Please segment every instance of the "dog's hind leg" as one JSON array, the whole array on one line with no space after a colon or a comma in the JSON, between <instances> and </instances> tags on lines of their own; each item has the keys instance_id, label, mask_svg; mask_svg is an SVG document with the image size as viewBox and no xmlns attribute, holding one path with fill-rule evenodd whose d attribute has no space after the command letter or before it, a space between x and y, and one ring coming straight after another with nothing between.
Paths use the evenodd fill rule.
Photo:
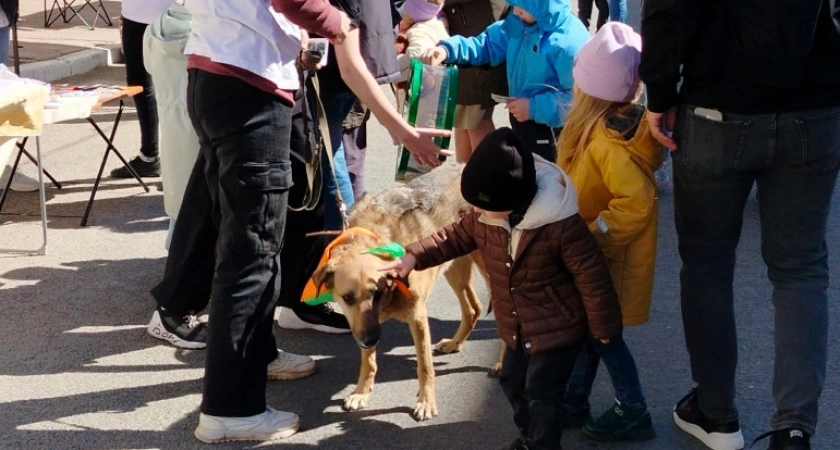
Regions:
<instances>
[{"instance_id":1,"label":"dog's hind leg","mask_svg":"<svg viewBox=\"0 0 840 450\"><path fill-rule=\"evenodd\" d=\"M357 385L354 391L344 399L343 409L346 411L354 411L366 408L372 391L375 375L377 371L376 352L376 348L370 349L361 349L361 364L359 377Z\"/></svg>"},{"instance_id":2,"label":"dog's hind leg","mask_svg":"<svg viewBox=\"0 0 840 450\"><path fill-rule=\"evenodd\" d=\"M475 327L480 316L482 307L472 283L473 260L468 257L455 259L444 275L458 298L460 304L462 316L460 325L454 336L450 339L442 339L436 346L436 350L446 354L460 351L464 342Z\"/></svg>"},{"instance_id":3,"label":"dog's hind leg","mask_svg":"<svg viewBox=\"0 0 840 450\"><path fill-rule=\"evenodd\" d=\"M438 414L436 402L435 387L435 376L432 358L431 341L428 319L424 311L413 318L408 323L415 345L417 357L417 373L419 384L418 396L413 416L416 420L421 421L429 420Z\"/></svg>"}]
</instances>

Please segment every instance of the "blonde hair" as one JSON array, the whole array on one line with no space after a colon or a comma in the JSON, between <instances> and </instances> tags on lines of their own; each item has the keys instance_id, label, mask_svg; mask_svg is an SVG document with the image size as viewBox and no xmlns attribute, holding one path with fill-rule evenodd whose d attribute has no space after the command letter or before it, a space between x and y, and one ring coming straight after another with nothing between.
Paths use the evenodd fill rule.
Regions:
<instances>
[{"instance_id":1,"label":"blonde hair","mask_svg":"<svg viewBox=\"0 0 840 450\"><path fill-rule=\"evenodd\" d=\"M629 112L633 106L633 102L615 102L594 97L585 93L575 86L572 103L561 134L557 144L557 163L563 170L568 172L579 160L585 150L592 132L600 124L605 124L614 117L630 117ZM618 133L622 137L631 130Z\"/></svg>"}]
</instances>

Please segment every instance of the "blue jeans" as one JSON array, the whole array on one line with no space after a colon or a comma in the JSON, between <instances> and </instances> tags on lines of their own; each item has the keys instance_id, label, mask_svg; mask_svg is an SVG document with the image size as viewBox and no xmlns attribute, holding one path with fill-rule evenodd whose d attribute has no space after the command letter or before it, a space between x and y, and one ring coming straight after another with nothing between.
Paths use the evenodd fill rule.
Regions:
<instances>
[{"instance_id":1,"label":"blue jeans","mask_svg":"<svg viewBox=\"0 0 840 450\"><path fill-rule=\"evenodd\" d=\"M0 27L0 64L4 64L8 66L9 64L8 60L10 52L10 40L11 26L5 27Z\"/></svg>"},{"instance_id":2,"label":"blue jeans","mask_svg":"<svg viewBox=\"0 0 840 450\"><path fill-rule=\"evenodd\" d=\"M323 103L333 149L335 173L338 184L337 187L348 210L354 204L354 197L350 175L347 167L343 142L343 122L355 103L356 99L355 95L349 91L343 91L335 94L323 89L325 80L321 80L321 99ZM342 226L342 220L335 195L336 185L332 178L329 162L326 156L321 160L324 179L323 190L325 210L325 230L340 230Z\"/></svg>"},{"instance_id":3,"label":"blue jeans","mask_svg":"<svg viewBox=\"0 0 840 450\"><path fill-rule=\"evenodd\" d=\"M610 20L619 22L623 23L627 23L627 0L609 0Z\"/></svg>"},{"instance_id":4,"label":"blue jeans","mask_svg":"<svg viewBox=\"0 0 840 450\"><path fill-rule=\"evenodd\" d=\"M727 421L737 418L735 380L738 351L733 302L733 283L737 249L742 227L744 208L754 183L758 184L762 254L773 289L772 300L775 307L775 365L773 393L777 409L770 424L774 430L795 427L813 434L817 423L818 403L825 381L828 321L827 292L829 277L825 237L830 204L840 167L840 108L779 114L749 115L723 112L723 121L714 121L694 114L692 105L679 106L674 134L679 148L672 154L675 220L682 266L680 275L683 324L694 379L697 384L700 411L714 420Z\"/></svg>"},{"instance_id":5,"label":"blue jeans","mask_svg":"<svg viewBox=\"0 0 840 450\"><path fill-rule=\"evenodd\" d=\"M589 407L589 398L599 365L602 360L607 368L615 393L615 397L621 404L636 408L647 408L638 376L637 368L633 357L621 335L609 339L609 344L604 344L589 335L586 340L576 362L569 384L565 400L565 404L575 410Z\"/></svg>"}]
</instances>

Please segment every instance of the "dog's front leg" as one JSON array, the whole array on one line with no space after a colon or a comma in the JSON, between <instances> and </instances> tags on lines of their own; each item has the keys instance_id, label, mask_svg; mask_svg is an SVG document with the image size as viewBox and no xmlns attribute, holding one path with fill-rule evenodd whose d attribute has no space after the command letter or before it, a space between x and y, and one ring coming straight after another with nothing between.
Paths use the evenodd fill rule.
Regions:
<instances>
[{"instance_id":1,"label":"dog's front leg","mask_svg":"<svg viewBox=\"0 0 840 450\"><path fill-rule=\"evenodd\" d=\"M426 316L413 319L409 324L415 345L417 357L417 372L419 383L418 400L413 415L416 420L421 421L429 420L438 414L437 409L435 391L435 378L431 347L431 340L428 322L428 318Z\"/></svg>"},{"instance_id":2,"label":"dog's front leg","mask_svg":"<svg viewBox=\"0 0 840 450\"><path fill-rule=\"evenodd\" d=\"M354 411L366 408L371 394L377 369L376 354L375 348L361 350L361 364L358 382L354 392L344 399L343 409L346 411Z\"/></svg>"}]
</instances>

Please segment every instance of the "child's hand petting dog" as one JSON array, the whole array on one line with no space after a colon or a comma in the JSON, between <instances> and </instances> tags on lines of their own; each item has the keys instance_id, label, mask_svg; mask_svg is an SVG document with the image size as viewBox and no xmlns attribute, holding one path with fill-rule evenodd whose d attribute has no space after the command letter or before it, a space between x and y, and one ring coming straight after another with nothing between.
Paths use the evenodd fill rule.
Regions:
<instances>
[{"instance_id":1,"label":"child's hand petting dog","mask_svg":"<svg viewBox=\"0 0 840 450\"><path fill-rule=\"evenodd\" d=\"M399 277L403 278L407 278L409 274L413 271L416 266L416 260L414 256L410 254L406 254L406 255L387 264L379 269L380 272L396 271Z\"/></svg>"}]
</instances>

